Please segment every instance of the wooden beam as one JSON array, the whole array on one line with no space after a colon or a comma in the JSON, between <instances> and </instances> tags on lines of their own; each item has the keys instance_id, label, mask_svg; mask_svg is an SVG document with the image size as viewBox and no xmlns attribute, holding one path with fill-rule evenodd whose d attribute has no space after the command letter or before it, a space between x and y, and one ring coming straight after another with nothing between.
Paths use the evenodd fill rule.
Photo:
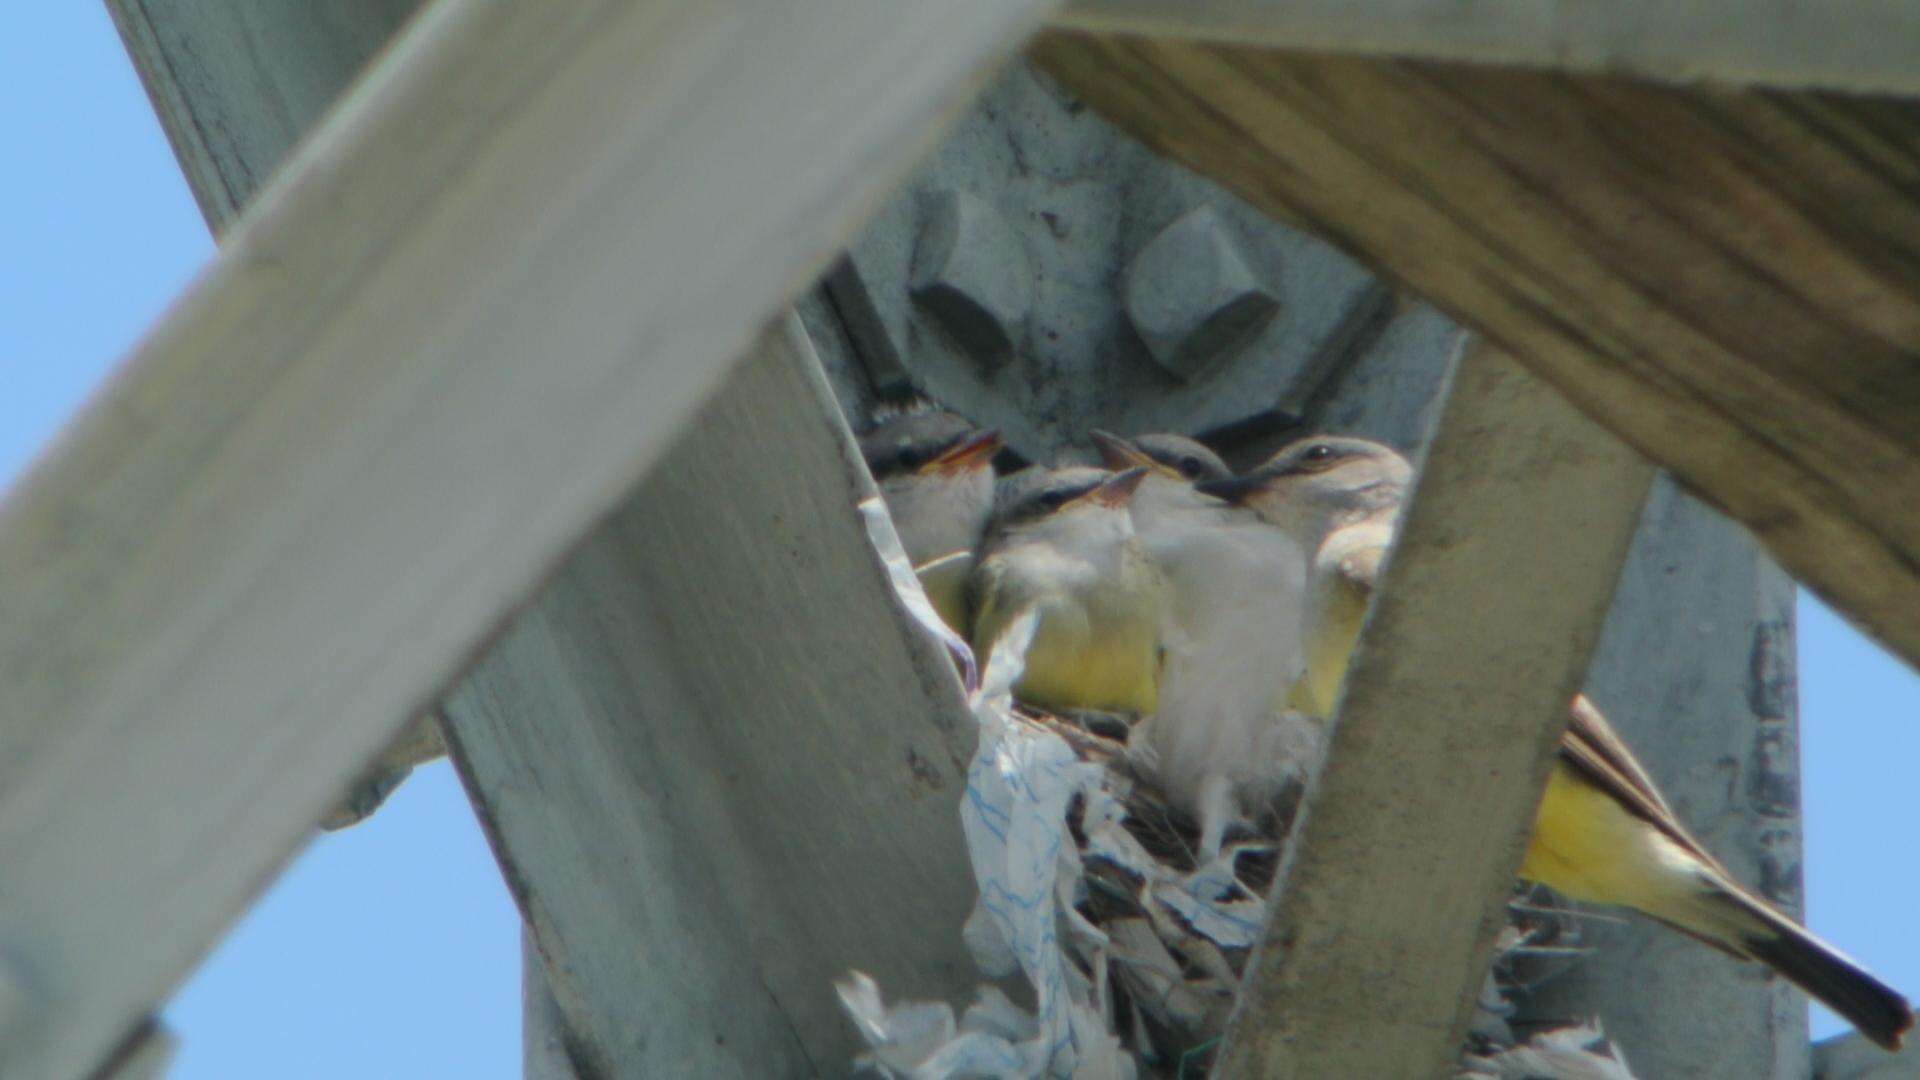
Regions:
<instances>
[{"instance_id":1,"label":"wooden beam","mask_svg":"<svg viewBox=\"0 0 1920 1080\"><path fill-rule=\"evenodd\" d=\"M1580 686L1653 473L1636 456L1501 353L1471 347L1460 363L1334 721L1328 763L1308 800L1262 944L1249 968L1216 1075L1227 1077L1441 1076L1452 1070L1505 913L1505 904L1571 698Z\"/></svg>"},{"instance_id":2,"label":"wooden beam","mask_svg":"<svg viewBox=\"0 0 1920 1080\"><path fill-rule=\"evenodd\" d=\"M523 999L522 1072L523 1080L581 1080L568 1050L565 1022L549 984L545 966L530 931L522 931L522 985Z\"/></svg>"},{"instance_id":3,"label":"wooden beam","mask_svg":"<svg viewBox=\"0 0 1920 1080\"><path fill-rule=\"evenodd\" d=\"M1817 1042L1813 1046L1812 1080L1920 1080L1920 1045L1909 1045L1896 1055L1891 1055L1854 1031Z\"/></svg>"},{"instance_id":4,"label":"wooden beam","mask_svg":"<svg viewBox=\"0 0 1920 1080\"><path fill-rule=\"evenodd\" d=\"M304 0L258 0L248 4L211 6L189 0L106 0L108 8L212 233L221 235L294 146L419 5L420 0L343 0L319 6ZM417 765L446 752L430 713L417 717L358 775L320 821L322 829L339 829L358 823L376 811Z\"/></svg>"},{"instance_id":5,"label":"wooden beam","mask_svg":"<svg viewBox=\"0 0 1920 1080\"><path fill-rule=\"evenodd\" d=\"M830 991L833 980L858 967L912 997L963 999L977 978L959 935L975 893L956 815L973 732L951 663L899 609L854 508L859 493L873 491L796 317L776 325L636 495L578 552L446 702L446 734L540 950L585 1073L599 1078L689 1075L813 1076L841 1072L861 1045Z\"/></svg>"},{"instance_id":6,"label":"wooden beam","mask_svg":"<svg viewBox=\"0 0 1920 1080\"><path fill-rule=\"evenodd\" d=\"M1626 80L1459 65L1327 57L1182 42L1052 33L1033 54L1076 93L1153 145L1271 211L1317 231L1487 334L1604 424L1752 530L1786 567L1910 662L1920 662L1920 500L1905 496L1920 489L1920 202L1920 106L1823 94L1669 88Z\"/></svg>"},{"instance_id":7,"label":"wooden beam","mask_svg":"<svg viewBox=\"0 0 1920 1080\"><path fill-rule=\"evenodd\" d=\"M0 941L29 998L0 1051L0 1072L31 1077L80 1075L101 1062L297 844L350 772L456 673L489 631L662 453L770 313L840 245L982 74L1038 16L1038 0L708 4L663 0L592 6L437 0L310 137L232 231L218 261L0 507L0 689L10 721L0 739Z\"/></svg>"},{"instance_id":8,"label":"wooden beam","mask_svg":"<svg viewBox=\"0 0 1920 1080\"><path fill-rule=\"evenodd\" d=\"M1908 0L1831 0L1814 6L1789 0L1540 0L1519 4L1463 3L1458 0L1070 0L1054 21L1064 27L1370 55L1393 55L1625 74L1670 81L1754 84L1897 93L1920 93L1920 67L1913 63L1912 43L1920 38L1920 5Z\"/></svg>"}]
</instances>

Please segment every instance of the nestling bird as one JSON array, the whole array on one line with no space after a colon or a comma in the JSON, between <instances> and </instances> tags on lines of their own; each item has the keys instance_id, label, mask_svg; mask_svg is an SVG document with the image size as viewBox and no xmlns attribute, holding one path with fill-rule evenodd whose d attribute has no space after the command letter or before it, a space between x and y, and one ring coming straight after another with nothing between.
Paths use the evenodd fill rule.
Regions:
<instances>
[{"instance_id":1,"label":"nestling bird","mask_svg":"<svg viewBox=\"0 0 1920 1080\"><path fill-rule=\"evenodd\" d=\"M964 590L966 574L992 508L995 488L993 458L1002 445L997 431L979 429L961 417L944 410L922 407L891 416L859 440L860 450L877 483L904 548L938 614L963 636L968 624Z\"/></svg>"},{"instance_id":2,"label":"nestling bird","mask_svg":"<svg viewBox=\"0 0 1920 1080\"><path fill-rule=\"evenodd\" d=\"M1161 634L1163 654L1157 711L1128 741L1142 747L1165 795L1200 821L1202 859L1217 855L1227 827L1239 815L1258 817L1292 780L1302 780L1317 761L1324 738L1319 718L1286 709L1289 691L1302 674L1305 554L1285 532L1272 528L1251 512L1196 491L1195 480L1222 480L1232 475L1220 458L1198 442L1179 435L1155 434L1129 439L1096 430L1090 434L1105 463L1114 470L1145 466L1149 470L1130 506L1134 527L1148 556L1167 583Z\"/></svg>"},{"instance_id":3,"label":"nestling bird","mask_svg":"<svg viewBox=\"0 0 1920 1080\"><path fill-rule=\"evenodd\" d=\"M1632 908L1734 956L1762 962L1845 1018L1877 1044L1894 1050L1914 1020L1906 999L1742 886L1680 822L1646 772L1597 708L1583 694L1572 701L1571 720L1539 809L1520 875L1577 899ZM1199 490L1250 508L1311 551L1306 689L1312 706L1324 714L1334 705L1409 484L1411 469L1404 458L1384 445L1355 438L1317 437L1297 441L1242 478L1200 482Z\"/></svg>"},{"instance_id":4,"label":"nestling bird","mask_svg":"<svg viewBox=\"0 0 1920 1080\"><path fill-rule=\"evenodd\" d=\"M1159 630L1162 584L1135 535L1126 506L1146 474L1145 468L1114 474L1077 466L1058 470L1032 469L1006 480L968 582L971 610L976 614L970 641L983 659L1014 619L1031 607L1041 615L1015 696L1036 707L1149 713L1156 707L1159 669Z\"/></svg>"}]
</instances>

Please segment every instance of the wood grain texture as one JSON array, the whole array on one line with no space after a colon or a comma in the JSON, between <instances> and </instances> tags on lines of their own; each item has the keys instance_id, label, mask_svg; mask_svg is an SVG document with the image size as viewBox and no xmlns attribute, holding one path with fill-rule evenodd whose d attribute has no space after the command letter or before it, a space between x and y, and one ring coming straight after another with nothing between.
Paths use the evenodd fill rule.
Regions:
<instances>
[{"instance_id":1,"label":"wood grain texture","mask_svg":"<svg viewBox=\"0 0 1920 1080\"><path fill-rule=\"evenodd\" d=\"M1269 210L1316 230L1499 342L1588 413L1753 530L1787 568L1910 662L1920 661L1920 439L1920 106L1902 102L1801 92L1685 90L1625 80L1461 65L1329 57L1184 42L1055 33L1041 38L1032 55L1085 99L1153 145Z\"/></svg>"},{"instance_id":2,"label":"wood grain texture","mask_svg":"<svg viewBox=\"0 0 1920 1080\"><path fill-rule=\"evenodd\" d=\"M1496 350L1470 347L1459 366L1336 714L1327 764L1306 806L1263 941L1253 959L1217 1070L1224 1077L1441 1076L1455 1063L1564 720L1567 703L1580 686L1652 475L1637 456Z\"/></svg>"},{"instance_id":3,"label":"wood grain texture","mask_svg":"<svg viewBox=\"0 0 1920 1080\"><path fill-rule=\"evenodd\" d=\"M849 967L869 971L895 994L963 1000L975 976L959 935L974 893L956 814L973 734L950 663L898 609L853 508L868 481L797 320L776 326L632 500L585 544L446 702L447 736L540 950L585 1073L596 1077L837 1075L860 1046L831 989Z\"/></svg>"},{"instance_id":4,"label":"wood grain texture","mask_svg":"<svg viewBox=\"0 0 1920 1080\"><path fill-rule=\"evenodd\" d=\"M709 4L662 1L581 5L438 0L315 130L229 233L220 258L0 507L0 677L6 721L0 728L0 947L32 1001L0 1051L0 1073L30 1078L78 1076L101 1062L294 848L352 770L451 679L497 623L660 456L768 316L833 252L1037 14L1038 0Z\"/></svg>"},{"instance_id":5,"label":"wood grain texture","mask_svg":"<svg viewBox=\"0 0 1920 1080\"><path fill-rule=\"evenodd\" d=\"M1627 74L1657 79L1907 93L1920 91L1920 68L1913 63L1913 42L1920 39L1920 5L1906 0L1829 0L1814 6L1790 0L1533 0L1523 3L1466 3L1450 0L1069 0L1055 22L1067 27L1349 53L1406 56Z\"/></svg>"}]
</instances>

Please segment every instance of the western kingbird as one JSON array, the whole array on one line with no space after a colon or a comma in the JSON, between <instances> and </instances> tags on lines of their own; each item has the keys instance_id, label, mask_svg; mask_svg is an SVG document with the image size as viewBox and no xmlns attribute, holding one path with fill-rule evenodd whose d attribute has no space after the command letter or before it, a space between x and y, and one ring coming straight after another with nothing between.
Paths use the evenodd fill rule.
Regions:
<instances>
[{"instance_id":1,"label":"western kingbird","mask_svg":"<svg viewBox=\"0 0 1920 1080\"><path fill-rule=\"evenodd\" d=\"M1303 781L1319 756L1324 732L1319 718L1287 709L1288 693L1302 673L1305 554L1288 535L1267 525L1255 513L1198 492L1193 481L1226 479L1232 473L1212 451L1184 436L1157 434L1128 439L1097 430L1090 435L1109 468L1146 467L1149 471L1129 509L1145 552L1167 582L1161 637L1163 656L1157 711L1128 741L1143 748L1166 796L1200 821L1202 859L1217 855L1227 827L1242 811L1257 819L1292 779Z\"/></svg>"},{"instance_id":2,"label":"western kingbird","mask_svg":"<svg viewBox=\"0 0 1920 1080\"><path fill-rule=\"evenodd\" d=\"M1639 762L1585 695L1573 699L1571 720L1539 809L1519 876L1549 885L1572 898L1632 908L1736 957L1762 962L1841 1015L1875 1043L1896 1050L1914 1019L1906 999L1742 886L1680 822ZM1200 490L1250 508L1313 551L1308 622L1308 689L1312 705L1324 713L1333 707L1412 474L1405 459L1384 445L1355 438L1315 437L1295 442L1240 479L1201 482Z\"/></svg>"},{"instance_id":3,"label":"western kingbird","mask_svg":"<svg viewBox=\"0 0 1920 1080\"><path fill-rule=\"evenodd\" d=\"M993 457L1002 444L997 431L980 429L949 411L925 408L890 417L859 441L861 452L877 483L903 547L935 609L948 624L964 636L968 623L964 585L971 559L992 508L995 488Z\"/></svg>"},{"instance_id":4,"label":"western kingbird","mask_svg":"<svg viewBox=\"0 0 1920 1080\"><path fill-rule=\"evenodd\" d=\"M1126 506L1145 475L1144 468L1117 474L1081 467L1053 470L1033 469L1006 479L967 585L975 620L971 637L976 653L985 658L1006 627L1025 610L1036 609L1040 617L1015 696L1037 707L1089 709L1144 714L1156 707L1159 666L1159 630L1162 584L1136 538Z\"/></svg>"}]
</instances>

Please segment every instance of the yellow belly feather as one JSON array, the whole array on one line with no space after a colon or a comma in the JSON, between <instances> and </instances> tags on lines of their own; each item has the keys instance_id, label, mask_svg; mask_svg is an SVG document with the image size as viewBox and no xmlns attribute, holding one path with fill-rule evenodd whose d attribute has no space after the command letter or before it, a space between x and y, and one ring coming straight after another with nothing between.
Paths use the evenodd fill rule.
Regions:
<instances>
[{"instance_id":1,"label":"yellow belly feather","mask_svg":"<svg viewBox=\"0 0 1920 1080\"><path fill-rule=\"evenodd\" d=\"M1027 668L1015 692L1020 699L1042 708L1077 708L1148 714L1157 708L1157 629L1151 619L1117 617L1105 612L1090 620L1085 610L1074 604L1046 605L1027 659Z\"/></svg>"}]
</instances>

